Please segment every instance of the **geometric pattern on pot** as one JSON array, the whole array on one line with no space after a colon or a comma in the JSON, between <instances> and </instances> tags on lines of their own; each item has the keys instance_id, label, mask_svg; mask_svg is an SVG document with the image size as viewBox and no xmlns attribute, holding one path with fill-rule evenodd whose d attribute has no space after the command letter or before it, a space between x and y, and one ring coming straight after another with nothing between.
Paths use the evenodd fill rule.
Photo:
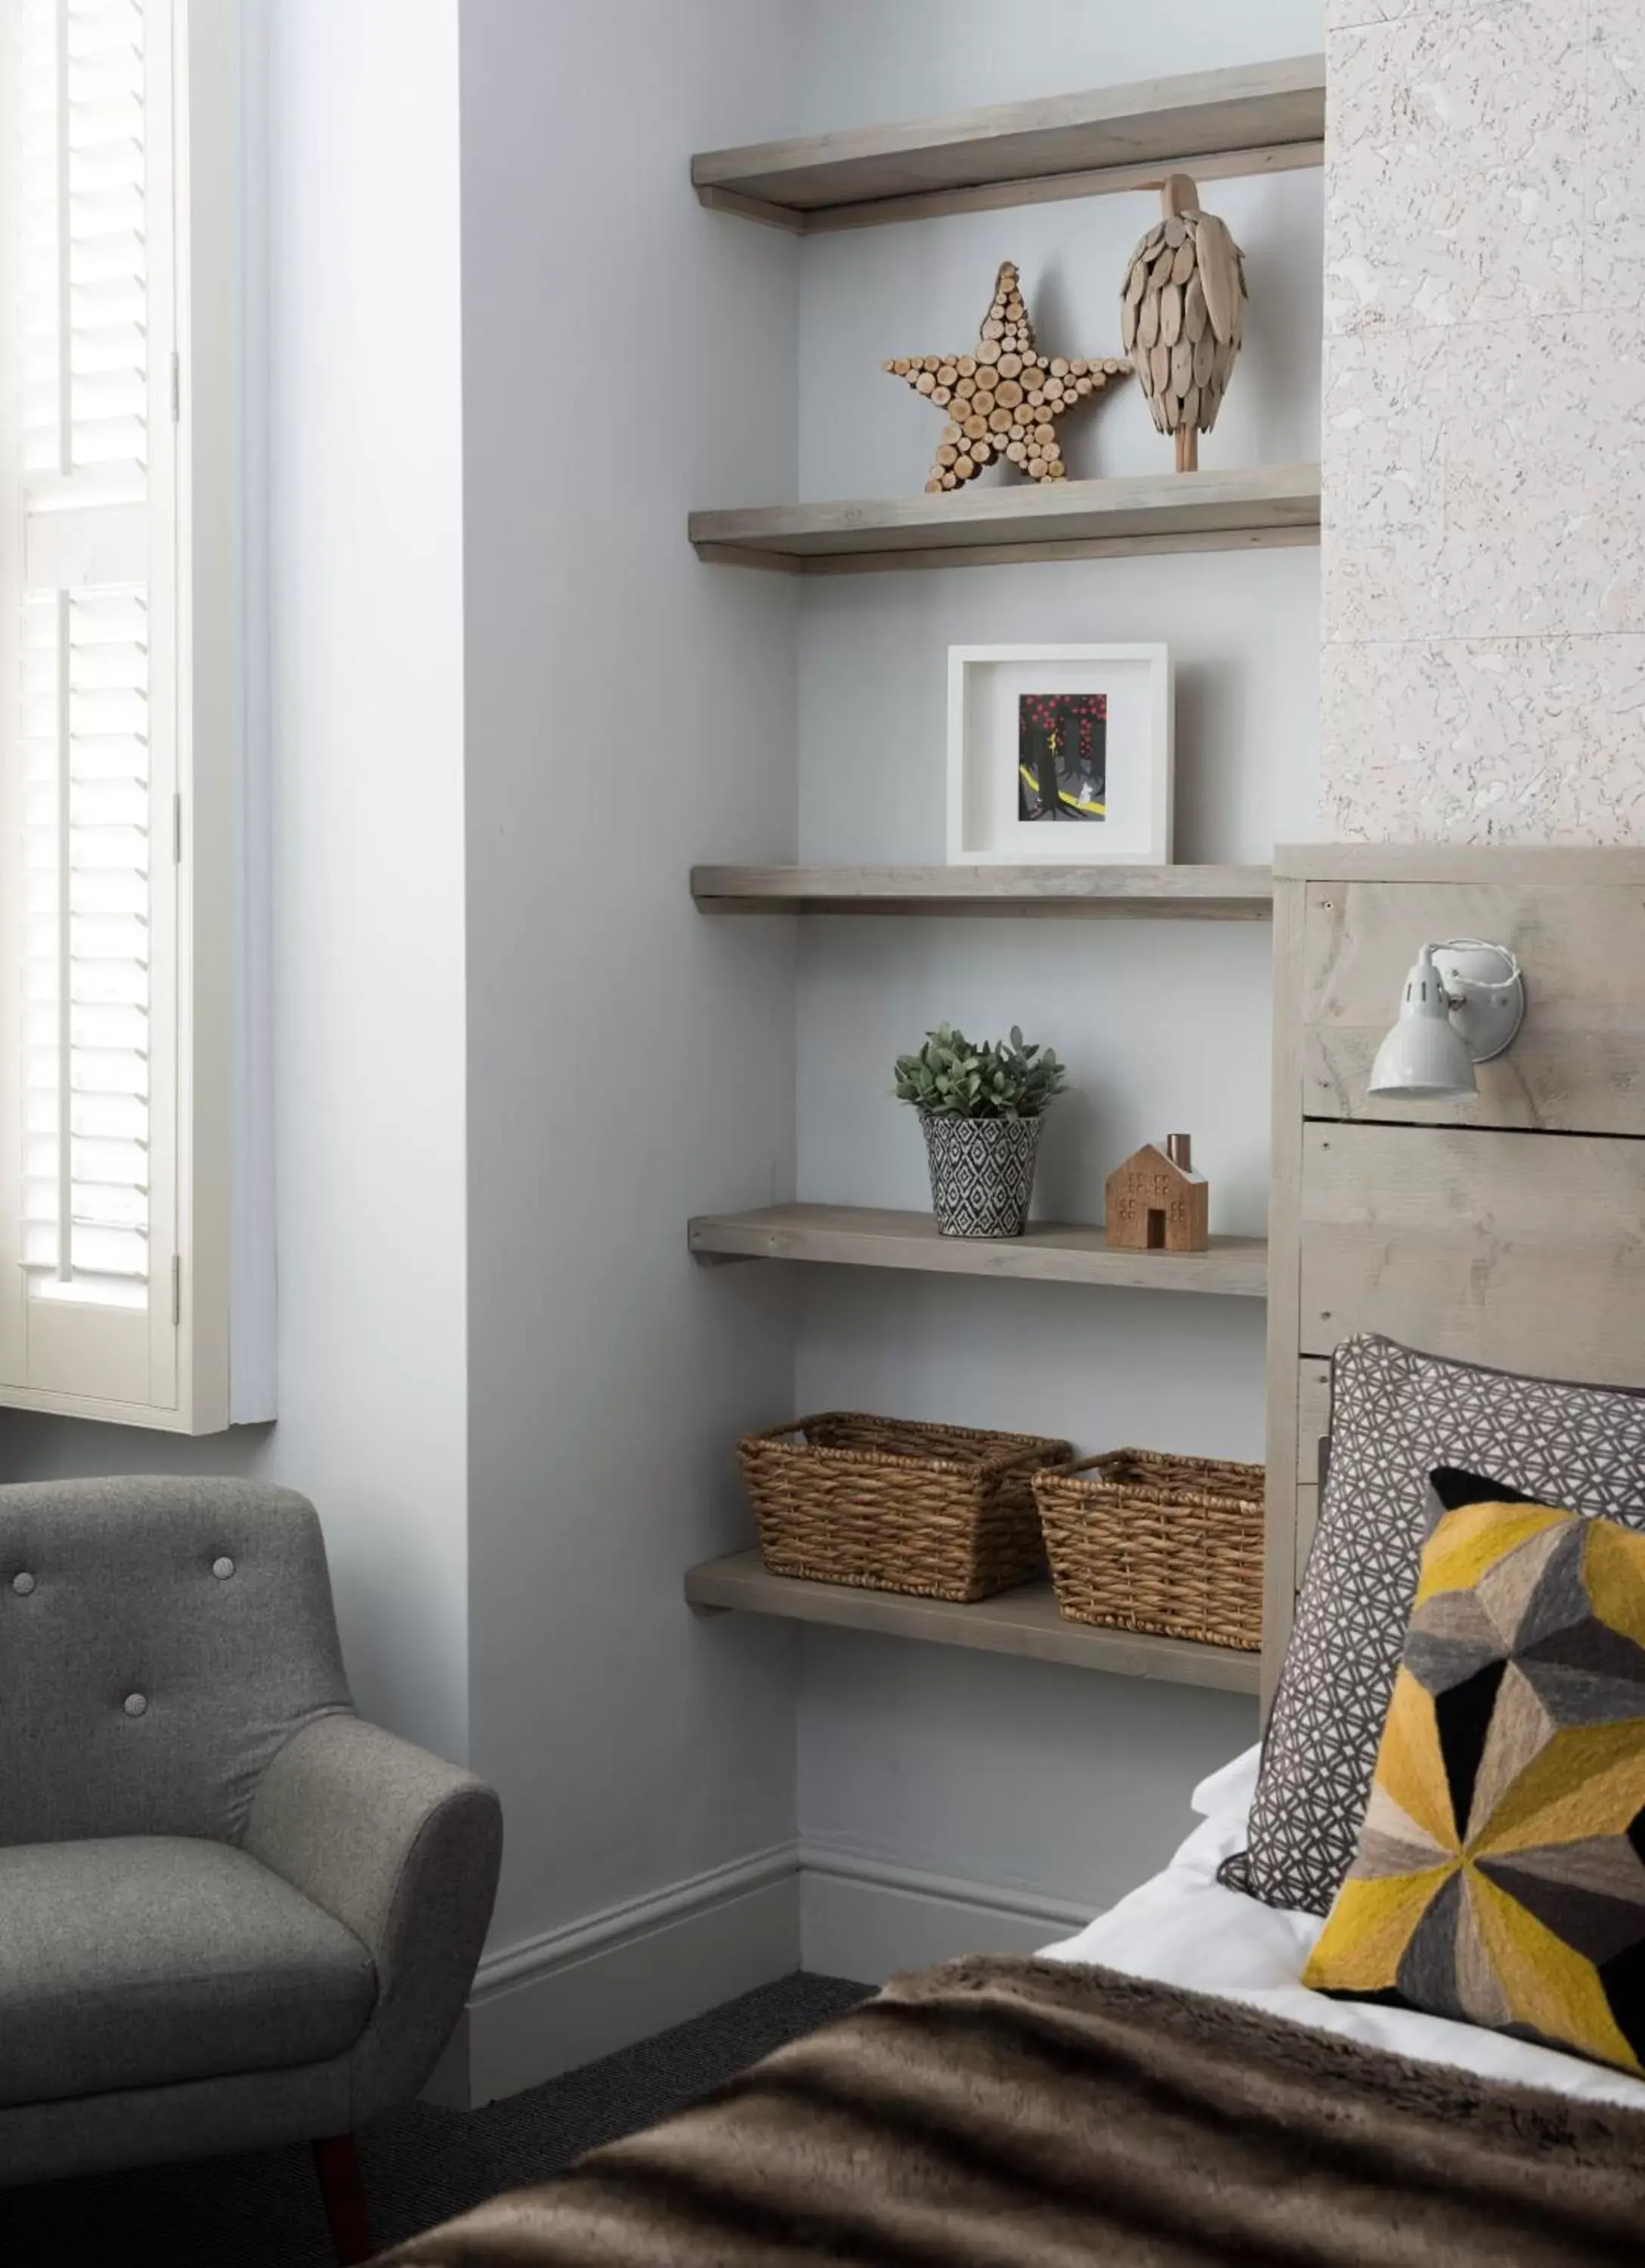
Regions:
<instances>
[{"instance_id":1,"label":"geometric pattern on pot","mask_svg":"<svg viewBox=\"0 0 1645 2268\"><path fill-rule=\"evenodd\" d=\"M1354 1859L1302 1981L1339 1998L1372 1998L1523 2036L1635 2072L1645 2070L1645 1537L1616 1523L1533 1503L1468 1474L1440 1472L1434 1483L1446 1510L1424 1550L1414 1603Z\"/></svg>"},{"instance_id":2,"label":"geometric pattern on pot","mask_svg":"<svg viewBox=\"0 0 1645 2268\"><path fill-rule=\"evenodd\" d=\"M1038 1117L1021 1119L950 1119L919 1113L930 1167L933 1209L941 1234L972 1238L1015 1238L1024 1233L1032 1191L1041 1121Z\"/></svg>"},{"instance_id":3,"label":"geometric pattern on pot","mask_svg":"<svg viewBox=\"0 0 1645 2268\"><path fill-rule=\"evenodd\" d=\"M1320 1517L1268 1726L1245 1852L1223 1863L1221 1880L1269 1904L1325 1914L1353 1859L1415 1588L1419 1559L1434 1507L1427 1476L1438 1466L1490 1472L1517 1491L1585 1514L1602 1513L1645 1530L1645 1395L1525 1378L1419 1353L1383 1337L1365 1336L1339 1346L1332 1365L1330 1462Z\"/></svg>"}]
</instances>

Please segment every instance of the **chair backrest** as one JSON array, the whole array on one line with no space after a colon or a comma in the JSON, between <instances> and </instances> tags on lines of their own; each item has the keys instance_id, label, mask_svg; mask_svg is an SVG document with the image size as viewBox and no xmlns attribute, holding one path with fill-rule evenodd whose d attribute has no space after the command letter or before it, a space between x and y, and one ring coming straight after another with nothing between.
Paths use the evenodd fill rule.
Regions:
<instances>
[{"instance_id":1,"label":"chair backrest","mask_svg":"<svg viewBox=\"0 0 1645 2268\"><path fill-rule=\"evenodd\" d=\"M321 1526L310 1503L286 1491L230 1479L129 1478L0 1485L0 1845L132 1834L169 1834L239 1841L261 1776L285 1740L314 1717L351 1705L336 1635Z\"/></svg>"}]
</instances>

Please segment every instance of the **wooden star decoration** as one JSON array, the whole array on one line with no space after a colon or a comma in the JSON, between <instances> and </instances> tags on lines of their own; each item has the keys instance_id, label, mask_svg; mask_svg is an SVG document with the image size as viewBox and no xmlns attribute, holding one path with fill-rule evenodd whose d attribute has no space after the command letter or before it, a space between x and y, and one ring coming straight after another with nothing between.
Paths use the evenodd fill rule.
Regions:
<instances>
[{"instance_id":1,"label":"wooden star decoration","mask_svg":"<svg viewBox=\"0 0 1645 2268\"><path fill-rule=\"evenodd\" d=\"M1078 401L1101 391L1111 379L1129 374L1129 362L1113 358L1047 357L1038 351L1014 265L1007 261L999 268L993 298L975 350L958 355L895 358L882 365L948 414L926 490L955 490L998 456L1036 480L1053 481L1066 477L1056 424Z\"/></svg>"}]
</instances>

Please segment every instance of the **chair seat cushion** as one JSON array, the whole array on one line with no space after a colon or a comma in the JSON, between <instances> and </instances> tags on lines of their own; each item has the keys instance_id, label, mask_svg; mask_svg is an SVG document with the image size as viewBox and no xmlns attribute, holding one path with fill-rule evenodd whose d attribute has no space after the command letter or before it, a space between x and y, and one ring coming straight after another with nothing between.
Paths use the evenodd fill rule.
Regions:
<instances>
[{"instance_id":1,"label":"chair seat cushion","mask_svg":"<svg viewBox=\"0 0 1645 2268\"><path fill-rule=\"evenodd\" d=\"M231 1845L187 1838L136 1837L0 1847L0 2104L15 2105L304 2065L340 2054L361 2034L378 1990L371 1955L350 1930L253 1858Z\"/></svg>"}]
</instances>

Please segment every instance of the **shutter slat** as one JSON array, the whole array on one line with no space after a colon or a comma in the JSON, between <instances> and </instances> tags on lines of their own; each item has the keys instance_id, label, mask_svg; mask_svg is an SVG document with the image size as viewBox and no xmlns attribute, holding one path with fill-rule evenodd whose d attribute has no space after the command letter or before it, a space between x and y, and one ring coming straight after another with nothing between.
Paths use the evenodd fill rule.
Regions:
<instances>
[{"instance_id":1,"label":"shutter slat","mask_svg":"<svg viewBox=\"0 0 1645 2268\"><path fill-rule=\"evenodd\" d=\"M74 1238L77 1277L83 1271L142 1280L149 1274L146 1240L136 1232L92 1229L77 1230ZM55 1221L48 1225L26 1224L25 1230L25 1266L41 1269L56 1268L57 1228Z\"/></svg>"},{"instance_id":2,"label":"shutter slat","mask_svg":"<svg viewBox=\"0 0 1645 2268\"><path fill-rule=\"evenodd\" d=\"M146 1237L149 1226L146 1196L140 1189L77 1180L70 1182L70 1219L75 1225L127 1231ZM25 1190L25 1219L37 1224L56 1223L60 1217L60 1193L54 1160L52 1174L27 1177Z\"/></svg>"},{"instance_id":3,"label":"shutter slat","mask_svg":"<svg viewBox=\"0 0 1645 2268\"><path fill-rule=\"evenodd\" d=\"M123 188L71 194L67 203L68 232L72 243L98 241L106 235L129 233L141 244L146 244L146 217L140 187L135 183ZM60 224L60 209L56 194L30 194L26 190L21 201L22 223L18 239L26 260L32 261L46 254L55 259Z\"/></svg>"},{"instance_id":4,"label":"shutter slat","mask_svg":"<svg viewBox=\"0 0 1645 2268\"><path fill-rule=\"evenodd\" d=\"M123 364L104 371L70 372L70 413L77 424L115 416L147 421L146 381L142 372ZM35 378L23 389L23 416L26 431L41 431L55 425L60 397L56 385Z\"/></svg>"},{"instance_id":5,"label":"shutter slat","mask_svg":"<svg viewBox=\"0 0 1645 2268\"><path fill-rule=\"evenodd\" d=\"M147 972L143 963L123 961L91 961L71 960L70 1000L77 1005L146 1005L148 998ZM56 974L52 971L48 988L43 972L33 965L25 973L25 998L29 1003L57 998Z\"/></svg>"},{"instance_id":6,"label":"shutter slat","mask_svg":"<svg viewBox=\"0 0 1645 2268\"><path fill-rule=\"evenodd\" d=\"M136 1143L75 1140L70 1143L70 1170L76 1181L106 1187L147 1190L148 1160L146 1149ZM57 1163L56 1145L34 1136L26 1146L26 1171L33 1178L56 1177Z\"/></svg>"},{"instance_id":7,"label":"shutter slat","mask_svg":"<svg viewBox=\"0 0 1645 2268\"><path fill-rule=\"evenodd\" d=\"M148 1016L145 1002L114 1004L76 1002L71 996L70 1008L72 1043L76 1051L131 1051L146 1063Z\"/></svg>"}]
</instances>

